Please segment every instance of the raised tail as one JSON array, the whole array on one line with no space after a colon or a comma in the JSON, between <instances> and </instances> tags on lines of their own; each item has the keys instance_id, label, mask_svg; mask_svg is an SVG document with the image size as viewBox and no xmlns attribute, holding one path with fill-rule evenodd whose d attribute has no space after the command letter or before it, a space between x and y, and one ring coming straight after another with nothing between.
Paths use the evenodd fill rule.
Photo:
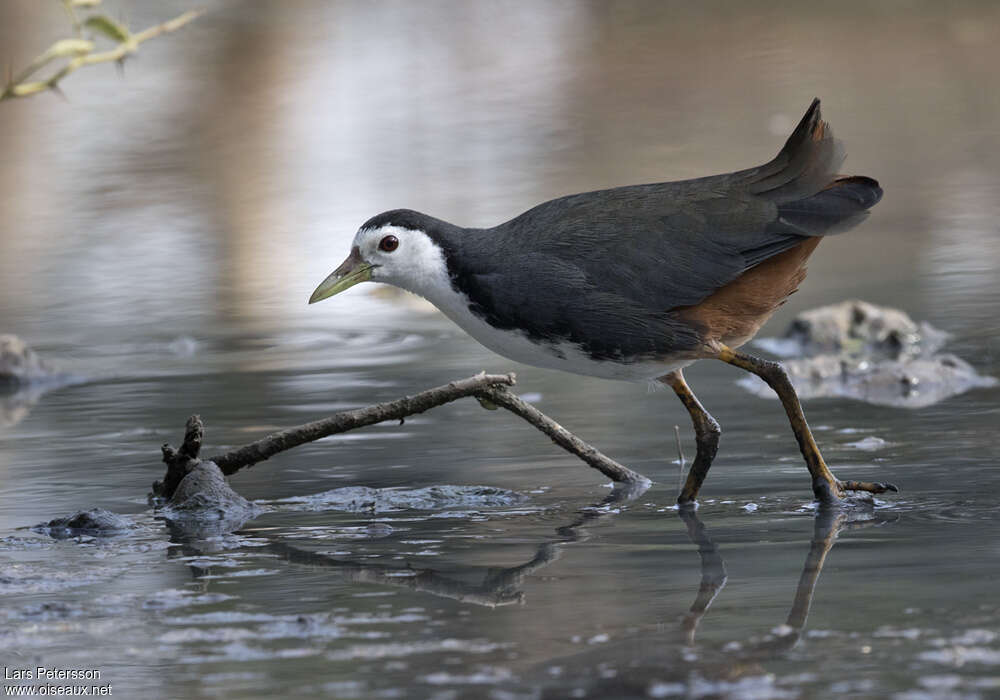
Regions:
<instances>
[{"instance_id":1,"label":"raised tail","mask_svg":"<svg viewBox=\"0 0 1000 700\"><path fill-rule=\"evenodd\" d=\"M866 219L868 210L880 200L883 192L876 180L863 176L842 176L836 174L846 155L842 142L835 138L829 125L821 118L819 98L813 102L775 159L749 173L748 191L775 203L778 210L778 219L772 226L784 233L803 236L823 236L846 231Z\"/></svg>"},{"instance_id":2,"label":"raised tail","mask_svg":"<svg viewBox=\"0 0 1000 700\"><path fill-rule=\"evenodd\" d=\"M836 179L819 192L810 197L778 205L778 224L787 228L790 233L811 236L831 235L849 230L867 218L869 209L880 201L883 192L877 181L865 176L845 176Z\"/></svg>"}]
</instances>

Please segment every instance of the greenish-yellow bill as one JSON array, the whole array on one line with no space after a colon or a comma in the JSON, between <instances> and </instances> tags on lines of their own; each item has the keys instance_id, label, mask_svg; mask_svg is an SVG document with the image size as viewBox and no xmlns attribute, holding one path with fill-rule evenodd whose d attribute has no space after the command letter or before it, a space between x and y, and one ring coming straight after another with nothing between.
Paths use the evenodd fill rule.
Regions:
<instances>
[{"instance_id":1,"label":"greenish-yellow bill","mask_svg":"<svg viewBox=\"0 0 1000 700\"><path fill-rule=\"evenodd\" d=\"M355 246L346 260L319 285L313 293L309 300L309 305L337 294L361 282L371 280L373 266L362 259L359 249Z\"/></svg>"}]
</instances>

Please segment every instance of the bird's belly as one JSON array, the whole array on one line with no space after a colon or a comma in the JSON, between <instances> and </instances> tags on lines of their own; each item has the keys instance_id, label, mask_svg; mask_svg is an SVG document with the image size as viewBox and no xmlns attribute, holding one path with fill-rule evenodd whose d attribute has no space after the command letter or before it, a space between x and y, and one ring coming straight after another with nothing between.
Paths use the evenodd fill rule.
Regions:
<instances>
[{"instance_id":1,"label":"bird's belly","mask_svg":"<svg viewBox=\"0 0 1000 700\"><path fill-rule=\"evenodd\" d=\"M688 365L694 361L690 356L628 362L595 359L575 344L567 341L549 342L536 342L530 339L521 331L499 329L489 324L471 312L466 303L454 304L436 304L441 311L481 344L498 354L524 364L587 376L626 381L647 381Z\"/></svg>"}]
</instances>

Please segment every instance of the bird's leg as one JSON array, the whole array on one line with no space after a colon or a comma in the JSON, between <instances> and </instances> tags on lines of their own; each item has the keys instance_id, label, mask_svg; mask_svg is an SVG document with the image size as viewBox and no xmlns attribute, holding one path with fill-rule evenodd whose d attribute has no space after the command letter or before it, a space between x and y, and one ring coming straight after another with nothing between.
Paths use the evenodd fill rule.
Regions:
<instances>
[{"instance_id":1,"label":"bird's leg","mask_svg":"<svg viewBox=\"0 0 1000 700\"><path fill-rule=\"evenodd\" d=\"M681 370L675 370L659 378L658 381L669 385L675 392L690 414L695 432L697 449L695 458L690 469L684 486L678 498L680 504L693 503L696 499L701 486L716 455L721 431L720 426L710 414L706 411L685 381Z\"/></svg>"},{"instance_id":2,"label":"bird's leg","mask_svg":"<svg viewBox=\"0 0 1000 700\"><path fill-rule=\"evenodd\" d=\"M813 492L820 503L836 503L843 497L845 490L865 491L875 493L898 490L893 484L850 481L842 482L836 479L825 463L804 416L800 403L786 372L779 363L758 358L724 346L718 354L718 359L757 375L775 391L782 403L812 478Z\"/></svg>"}]
</instances>

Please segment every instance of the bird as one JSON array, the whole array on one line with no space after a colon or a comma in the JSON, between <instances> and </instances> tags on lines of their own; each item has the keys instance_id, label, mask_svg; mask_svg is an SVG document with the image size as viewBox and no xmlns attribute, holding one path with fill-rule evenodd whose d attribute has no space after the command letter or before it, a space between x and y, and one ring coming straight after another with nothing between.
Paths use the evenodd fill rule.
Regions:
<instances>
[{"instance_id":1,"label":"bird","mask_svg":"<svg viewBox=\"0 0 1000 700\"><path fill-rule=\"evenodd\" d=\"M716 359L757 375L778 394L810 474L813 494L821 504L839 504L849 491L880 493L898 490L893 484L837 480L823 459L787 374L780 364L740 350L805 279L807 261L823 237L844 232L861 223L884 194L875 178L838 174L846 151L822 117L818 97L810 106L776 157L763 165L734 172L686 180L618 187L564 196L540 204L492 228L466 228L410 209L394 209L369 218L356 233L347 259L318 286L308 302L313 304L365 281L385 282L424 297L476 340L494 352L521 363L588 376L627 381L655 381L671 387L690 414L696 438L696 454L677 502L694 504L718 449L721 429L684 380L683 369L697 360Z\"/></svg>"}]
</instances>

